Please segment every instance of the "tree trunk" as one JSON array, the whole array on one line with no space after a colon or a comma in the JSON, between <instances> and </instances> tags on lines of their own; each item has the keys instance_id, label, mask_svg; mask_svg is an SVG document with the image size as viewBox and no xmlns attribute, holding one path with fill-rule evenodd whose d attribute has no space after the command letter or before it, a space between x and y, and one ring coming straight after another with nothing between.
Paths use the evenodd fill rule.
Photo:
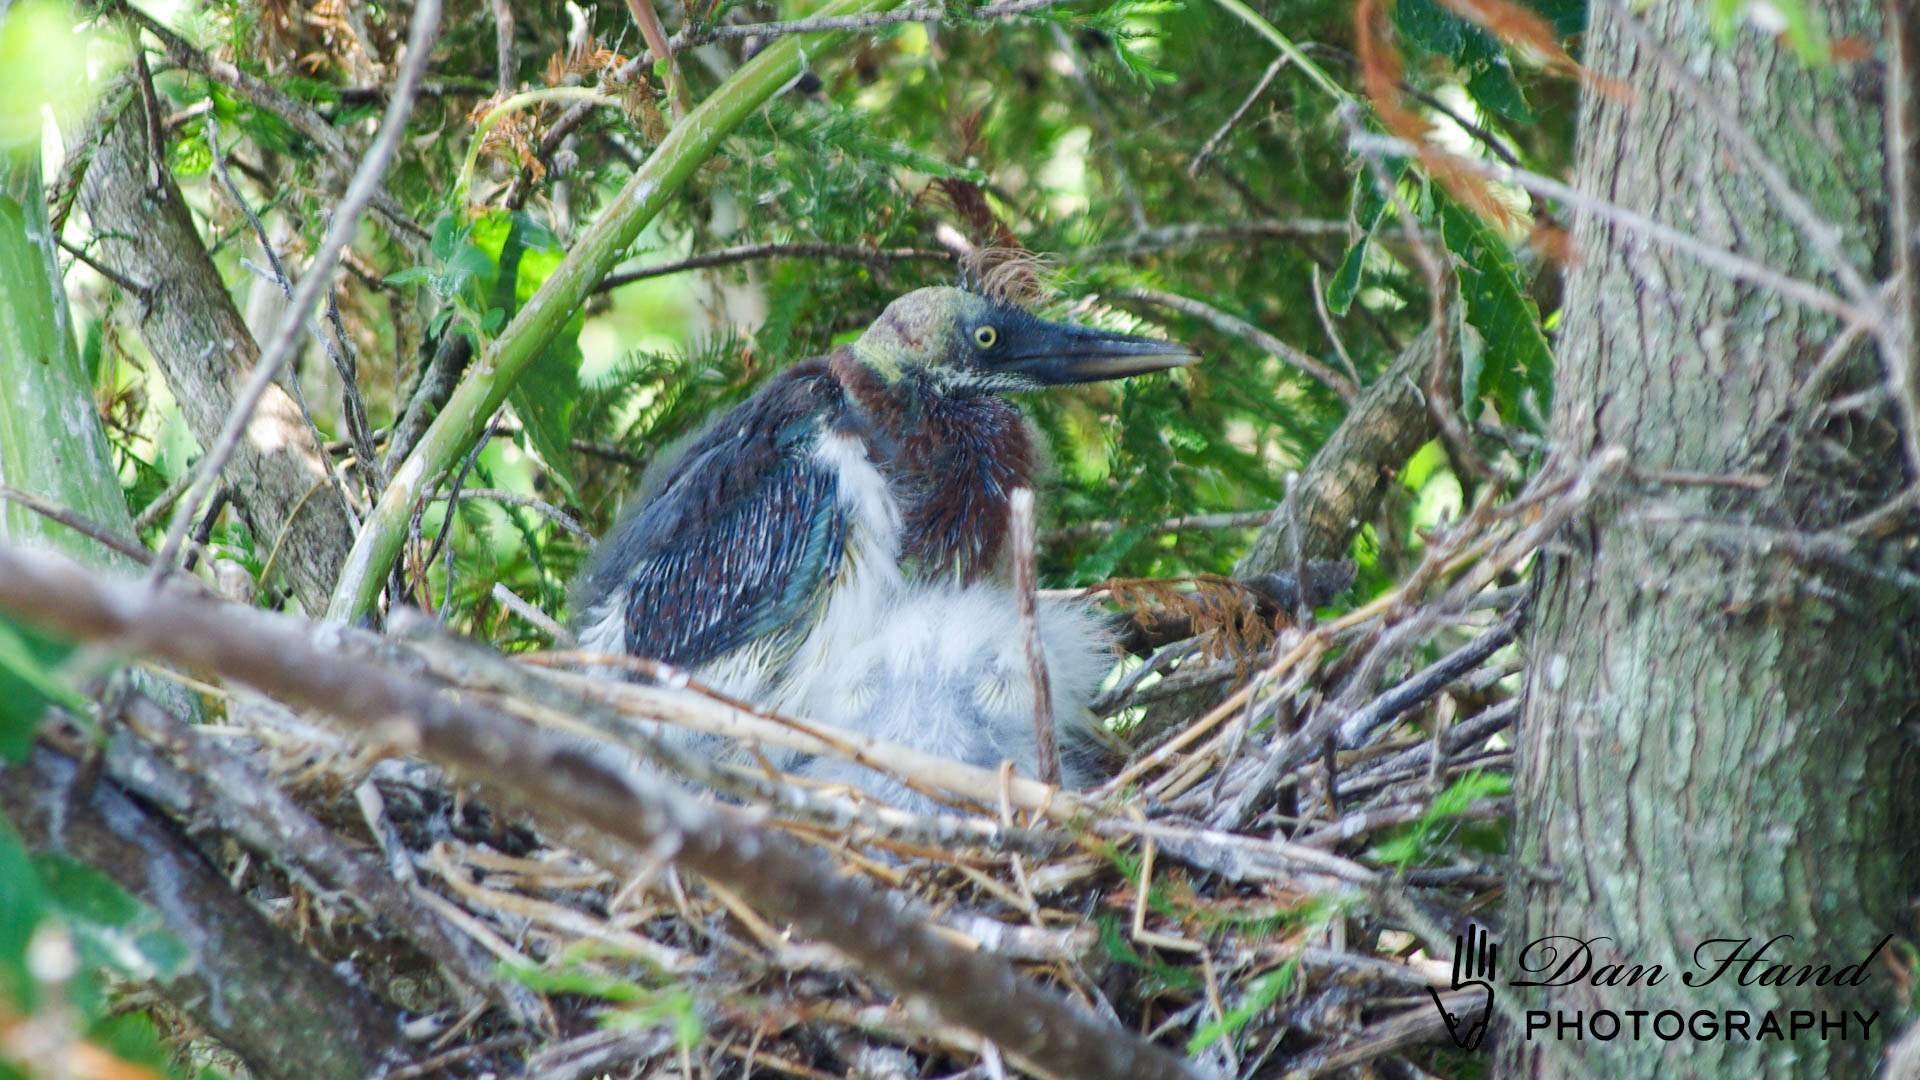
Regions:
<instances>
[{"instance_id":1,"label":"tree trunk","mask_svg":"<svg viewBox=\"0 0 1920 1080\"><path fill-rule=\"evenodd\" d=\"M1559 453L1585 456L1606 445L1625 448L1634 474L1757 474L1765 485L1633 483L1598 503L1541 556L1517 773L1516 856L1498 990L1510 1006L1593 1020L1597 1010L1716 1011L1816 1010L1879 1013L1866 1039L1853 1019L1847 1038L1562 1038L1509 1026L1499 1035L1505 1075L1868 1076L1901 1014L1887 948L1867 964L1860 985L1740 986L1738 968L1704 986L1681 979L1733 947L1714 938L1749 938L1773 963L1854 965L1888 934L1910 934L1909 903L1920 880L1913 788L1920 756L1903 726L1920 710L1910 546L1858 530L1838 544L1808 538L1869 511L1901 492L1904 451L1887 394L1860 410L1821 413L1818 404L1883 382L1870 335L1817 387L1808 379L1842 327L1764 287L1737 282L1626 227L1583 212L1576 227L1553 423ZM1716 44L1697 0L1654 0L1637 18L1672 61L1638 44L1623 3L1594 3L1584 57L1593 73L1581 118L1576 187L1788 274L1841 291L1830 263L1794 224L1755 163L1712 115L1727 110L1819 217L1836 226L1845 255L1864 275L1885 279L1912 256L1895 248L1908 139L1888 118L1889 97L1912 93L1898 42L1913 28L1886 24L1875 0L1808 0L1809 15L1834 39L1870 43L1875 58L1814 69L1749 27ZM1526 944L1553 934L1592 940L1592 963L1661 964L1660 984L1508 989L1509 978L1541 979L1549 957ZM1705 85L1693 94L1674 81L1672 68Z\"/></svg>"},{"instance_id":2,"label":"tree trunk","mask_svg":"<svg viewBox=\"0 0 1920 1080\"><path fill-rule=\"evenodd\" d=\"M212 445L232 408L235 394L259 360L259 350L204 247L189 211L170 175L150 190L149 155L139 102L130 103L101 144L87 173L80 199L99 236L96 255L114 271L151 290L137 328L159 365L189 427L202 448ZM313 434L288 392L274 385L260 403L248 433L226 470L236 507L264 553L287 531L276 561L303 607L310 612L322 612L353 536L338 494L329 490Z\"/></svg>"}]
</instances>

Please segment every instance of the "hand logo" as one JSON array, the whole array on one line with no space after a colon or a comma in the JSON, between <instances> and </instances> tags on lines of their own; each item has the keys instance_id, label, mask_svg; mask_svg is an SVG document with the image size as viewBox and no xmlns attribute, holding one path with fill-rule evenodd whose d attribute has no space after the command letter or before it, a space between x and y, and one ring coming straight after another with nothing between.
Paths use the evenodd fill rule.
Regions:
<instances>
[{"instance_id":1,"label":"hand logo","mask_svg":"<svg viewBox=\"0 0 1920 1080\"><path fill-rule=\"evenodd\" d=\"M1492 1014L1493 990L1498 946L1491 943L1486 931L1469 923L1464 937L1457 936L1452 968L1451 990L1458 991L1471 987L1478 987L1484 995L1484 1004L1478 1011L1478 1021L1468 1019L1475 1013L1471 1007L1459 1014L1449 1011L1438 990L1429 986L1429 992L1440 1011L1450 1035L1457 1046L1465 1050L1474 1050L1484 1037Z\"/></svg>"}]
</instances>

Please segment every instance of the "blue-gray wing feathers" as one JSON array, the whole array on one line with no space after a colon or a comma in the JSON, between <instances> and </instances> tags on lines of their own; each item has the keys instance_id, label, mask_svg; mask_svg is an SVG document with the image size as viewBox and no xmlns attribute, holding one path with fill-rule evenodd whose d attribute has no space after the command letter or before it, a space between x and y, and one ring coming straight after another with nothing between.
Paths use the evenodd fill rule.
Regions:
<instances>
[{"instance_id":1,"label":"blue-gray wing feathers","mask_svg":"<svg viewBox=\"0 0 1920 1080\"><path fill-rule=\"evenodd\" d=\"M765 637L776 644L798 640L844 562L849 522L834 470L814 454L819 440L839 406L838 388L824 372L809 372L805 365L782 375L752 399L726 414L673 465L663 488L599 547L578 610L585 612L624 596L625 648L631 654L691 668Z\"/></svg>"}]
</instances>

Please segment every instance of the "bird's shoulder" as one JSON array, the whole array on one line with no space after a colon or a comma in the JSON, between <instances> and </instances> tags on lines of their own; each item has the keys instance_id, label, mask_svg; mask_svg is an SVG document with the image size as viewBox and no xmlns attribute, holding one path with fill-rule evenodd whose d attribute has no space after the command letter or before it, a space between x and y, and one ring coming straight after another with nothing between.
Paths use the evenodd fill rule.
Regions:
<instances>
[{"instance_id":1,"label":"bird's shoulder","mask_svg":"<svg viewBox=\"0 0 1920 1080\"><path fill-rule=\"evenodd\" d=\"M705 473L715 497L726 498L755 487L763 470L807 451L820 433L841 423L847 408L844 391L821 359L799 362L776 376L750 398L721 414L682 448L667 470L657 490L663 493L694 473Z\"/></svg>"}]
</instances>

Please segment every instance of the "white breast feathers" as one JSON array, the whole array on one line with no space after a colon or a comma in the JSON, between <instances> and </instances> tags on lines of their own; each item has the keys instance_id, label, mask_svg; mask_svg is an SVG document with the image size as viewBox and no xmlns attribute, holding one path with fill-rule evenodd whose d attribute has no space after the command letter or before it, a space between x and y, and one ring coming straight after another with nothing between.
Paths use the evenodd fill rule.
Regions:
<instances>
[{"instance_id":1,"label":"white breast feathers","mask_svg":"<svg viewBox=\"0 0 1920 1080\"><path fill-rule=\"evenodd\" d=\"M835 658L799 711L803 715L855 732L990 770L1010 759L1019 773L1034 777L1037 767L1032 685L1017 604L1011 589L997 583L919 588L886 612L852 650ZM1097 752L1088 705L1112 663L1108 624L1095 608L1080 602L1043 602L1038 609L1038 628L1047 668L1065 786L1084 787L1096 777ZM897 806L929 809L929 802L888 778L851 762L821 756L803 765L801 772L812 777L864 789Z\"/></svg>"}]
</instances>

